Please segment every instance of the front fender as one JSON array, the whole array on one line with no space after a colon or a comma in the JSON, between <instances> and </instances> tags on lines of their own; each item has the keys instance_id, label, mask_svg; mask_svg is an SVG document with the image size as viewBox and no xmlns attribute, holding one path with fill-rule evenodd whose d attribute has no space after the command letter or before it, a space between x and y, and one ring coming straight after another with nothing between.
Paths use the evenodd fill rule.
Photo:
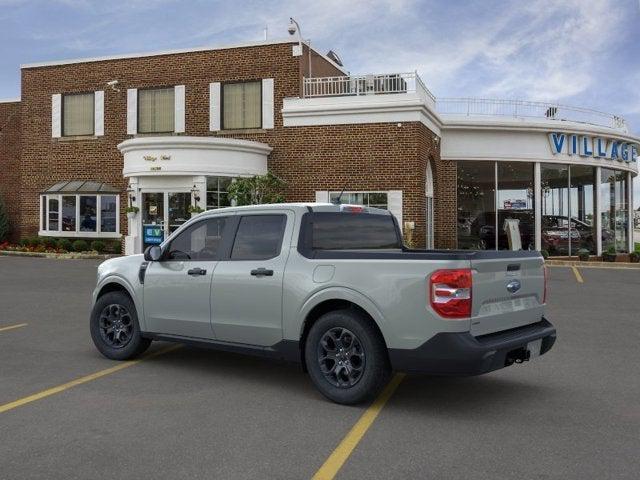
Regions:
<instances>
[{"instance_id":1,"label":"front fender","mask_svg":"<svg viewBox=\"0 0 640 480\"><path fill-rule=\"evenodd\" d=\"M111 273L100 280L95 289L92 296L92 305L95 305L100 293L106 285L116 284L124 288L133 300L136 308L139 323L142 331L146 331L146 323L144 319L144 311L142 297L142 285L135 286L125 277L115 273Z\"/></svg>"}]
</instances>

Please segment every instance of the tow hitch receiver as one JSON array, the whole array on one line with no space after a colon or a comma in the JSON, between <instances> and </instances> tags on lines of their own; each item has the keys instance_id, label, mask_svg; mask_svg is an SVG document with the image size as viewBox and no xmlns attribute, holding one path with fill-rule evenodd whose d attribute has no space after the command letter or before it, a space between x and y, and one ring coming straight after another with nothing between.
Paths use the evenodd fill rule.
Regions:
<instances>
[{"instance_id":1,"label":"tow hitch receiver","mask_svg":"<svg viewBox=\"0 0 640 480\"><path fill-rule=\"evenodd\" d=\"M509 366L515 363L519 364L530 360L531 356L531 351L524 347L510 351L507 355L505 362L505 366Z\"/></svg>"}]
</instances>

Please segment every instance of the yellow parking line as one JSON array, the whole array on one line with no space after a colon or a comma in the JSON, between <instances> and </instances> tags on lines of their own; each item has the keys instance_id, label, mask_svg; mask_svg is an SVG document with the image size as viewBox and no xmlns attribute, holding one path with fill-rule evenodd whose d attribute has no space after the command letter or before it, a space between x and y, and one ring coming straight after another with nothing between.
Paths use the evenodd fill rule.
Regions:
<instances>
[{"instance_id":1,"label":"yellow parking line","mask_svg":"<svg viewBox=\"0 0 640 480\"><path fill-rule=\"evenodd\" d=\"M47 397L64 391L71 388L91 381L119 371L137 364L150 358L167 353L183 346L180 344L175 344L145 356L139 359L123 362L113 367L99 371L89 375L73 380L69 382L31 395L0 406L0 413L8 411L24 405Z\"/></svg>"},{"instance_id":2,"label":"yellow parking line","mask_svg":"<svg viewBox=\"0 0 640 480\"><path fill-rule=\"evenodd\" d=\"M573 266L571 267L578 283L584 283L584 280L581 274L576 266Z\"/></svg>"},{"instance_id":3,"label":"yellow parking line","mask_svg":"<svg viewBox=\"0 0 640 480\"><path fill-rule=\"evenodd\" d=\"M329 480L333 479L376 419L378 415L397 388L405 376L404 374L396 374L374 402L364 413L320 468L314 475L312 480Z\"/></svg>"},{"instance_id":4,"label":"yellow parking line","mask_svg":"<svg viewBox=\"0 0 640 480\"><path fill-rule=\"evenodd\" d=\"M24 327L28 325L27 323L21 323L23 324L18 324L4 327L0 327L0 332L6 331L19 328Z\"/></svg>"}]
</instances>

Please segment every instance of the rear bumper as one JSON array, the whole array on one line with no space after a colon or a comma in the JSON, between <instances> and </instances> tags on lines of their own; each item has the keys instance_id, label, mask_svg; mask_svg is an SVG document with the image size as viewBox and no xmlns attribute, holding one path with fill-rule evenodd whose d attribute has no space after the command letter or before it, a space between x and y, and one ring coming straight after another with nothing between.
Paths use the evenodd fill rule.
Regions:
<instances>
[{"instance_id":1,"label":"rear bumper","mask_svg":"<svg viewBox=\"0 0 640 480\"><path fill-rule=\"evenodd\" d=\"M556 339L556 329L550 322L543 318L540 322L522 327L474 338L469 332L459 333L439 333L416 349L388 349L393 370L415 373L424 373L436 375L479 375L511 365L516 357L526 356L527 343L542 339L540 356L552 349Z\"/></svg>"}]
</instances>

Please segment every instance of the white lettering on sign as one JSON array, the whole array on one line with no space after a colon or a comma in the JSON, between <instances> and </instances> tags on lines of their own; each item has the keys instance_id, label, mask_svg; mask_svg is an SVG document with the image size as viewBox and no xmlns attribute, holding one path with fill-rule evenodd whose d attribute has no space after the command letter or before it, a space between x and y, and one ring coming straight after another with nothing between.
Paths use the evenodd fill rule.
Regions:
<instances>
[{"instance_id":1,"label":"white lettering on sign","mask_svg":"<svg viewBox=\"0 0 640 480\"><path fill-rule=\"evenodd\" d=\"M634 143L600 137L553 132L548 134L551 150L554 155L560 154L577 155L584 157L589 157L602 158L624 162L637 162L640 148L638 144Z\"/></svg>"}]
</instances>

